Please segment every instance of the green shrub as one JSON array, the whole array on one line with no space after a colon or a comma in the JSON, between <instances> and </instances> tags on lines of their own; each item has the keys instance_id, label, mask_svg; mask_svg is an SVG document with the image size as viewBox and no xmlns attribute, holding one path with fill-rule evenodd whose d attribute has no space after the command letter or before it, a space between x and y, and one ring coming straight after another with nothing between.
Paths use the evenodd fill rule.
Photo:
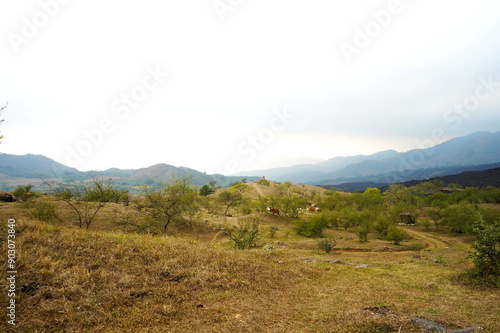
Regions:
<instances>
[{"instance_id":1,"label":"green shrub","mask_svg":"<svg viewBox=\"0 0 500 333\"><path fill-rule=\"evenodd\" d=\"M420 251L425 248L425 245L421 243L417 242L412 242L408 247L410 251Z\"/></svg>"},{"instance_id":2,"label":"green shrub","mask_svg":"<svg viewBox=\"0 0 500 333\"><path fill-rule=\"evenodd\" d=\"M202 196L206 196L211 194L215 192L215 190L208 185L204 185L200 188L199 193Z\"/></svg>"},{"instance_id":3,"label":"green shrub","mask_svg":"<svg viewBox=\"0 0 500 333\"><path fill-rule=\"evenodd\" d=\"M12 193L15 198L20 201L27 201L32 198L35 194L36 193L31 192L31 190L33 187L33 185L29 184L30 185L21 186L17 187Z\"/></svg>"},{"instance_id":4,"label":"green shrub","mask_svg":"<svg viewBox=\"0 0 500 333\"><path fill-rule=\"evenodd\" d=\"M259 228L259 222L255 219L252 221L239 221L237 226L229 227L231 226L225 226L224 229L227 235L233 242L233 247L240 249L248 249L252 248L257 247L257 243L260 235Z\"/></svg>"},{"instance_id":5,"label":"green shrub","mask_svg":"<svg viewBox=\"0 0 500 333\"><path fill-rule=\"evenodd\" d=\"M387 240L391 241L395 244L393 245L398 245L404 240L409 237L406 231L402 229L395 227L391 227L389 231L388 230Z\"/></svg>"},{"instance_id":6,"label":"green shrub","mask_svg":"<svg viewBox=\"0 0 500 333\"><path fill-rule=\"evenodd\" d=\"M468 257L472 258L474 265L473 274L477 276L500 276L500 220L490 224L485 222L480 215L478 220L474 225L473 232L477 237L471 246L474 251L469 253Z\"/></svg>"},{"instance_id":7,"label":"green shrub","mask_svg":"<svg viewBox=\"0 0 500 333\"><path fill-rule=\"evenodd\" d=\"M301 220L295 222L296 227L295 228L297 234L302 235L306 237L322 237L322 233L325 228L329 227L329 220L327 214L318 214L311 217L309 221Z\"/></svg>"}]
</instances>

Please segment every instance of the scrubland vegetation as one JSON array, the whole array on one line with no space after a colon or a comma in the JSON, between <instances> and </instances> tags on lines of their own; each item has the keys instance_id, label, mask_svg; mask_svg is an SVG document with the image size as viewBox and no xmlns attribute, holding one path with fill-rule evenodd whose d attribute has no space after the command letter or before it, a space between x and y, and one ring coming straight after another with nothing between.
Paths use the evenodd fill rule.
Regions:
<instances>
[{"instance_id":1,"label":"scrubland vegetation","mask_svg":"<svg viewBox=\"0 0 500 333\"><path fill-rule=\"evenodd\" d=\"M500 332L500 188L475 189L433 182L408 188L394 184L384 193L377 189L369 189L363 193L346 193L312 186L270 182L237 182L228 188L217 188L215 181L200 188L190 185L190 178L174 178L157 187L147 186L140 188L141 196L134 197L101 179L93 178L91 182L66 184L46 183L48 195L32 193L28 185L15 191L18 202L0 204L0 213L4 220L13 218L17 220L18 278L18 324L15 329L20 332L216 332L420 332L410 321L414 317L426 318L452 329L481 325L485 332ZM2 247L6 247L6 238L1 237Z\"/></svg>"}]
</instances>

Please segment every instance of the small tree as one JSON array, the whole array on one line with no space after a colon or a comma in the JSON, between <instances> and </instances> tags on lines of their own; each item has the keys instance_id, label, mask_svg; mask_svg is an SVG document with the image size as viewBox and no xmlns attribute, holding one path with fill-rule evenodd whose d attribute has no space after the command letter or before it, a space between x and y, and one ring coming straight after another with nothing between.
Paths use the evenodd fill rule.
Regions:
<instances>
[{"instance_id":1,"label":"small tree","mask_svg":"<svg viewBox=\"0 0 500 333\"><path fill-rule=\"evenodd\" d=\"M475 266L473 272L477 276L488 276L490 275L500 277L500 221L497 221L491 224L487 224L483 219L480 214L477 221L474 225L473 232L477 237L471 246L474 251L469 253L467 257L472 258Z\"/></svg>"},{"instance_id":2,"label":"small tree","mask_svg":"<svg viewBox=\"0 0 500 333\"><path fill-rule=\"evenodd\" d=\"M85 225L86 229L88 229L99 211L104 207L105 203L110 202L110 193L113 193L114 188L111 184L111 182L106 183L101 179L92 176L90 183L85 183L85 182L78 184L74 181L68 184L63 183L59 184L52 182L44 181L45 185L51 190L56 198L61 201L67 203L75 215L78 221L78 225L81 229Z\"/></svg>"},{"instance_id":3,"label":"small tree","mask_svg":"<svg viewBox=\"0 0 500 333\"><path fill-rule=\"evenodd\" d=\"M199 193L202 196L207 196L215 192L215 190L208 185L204 185L200 188Z\"/></svg>"},{"instance_id":4,"label":"small tree","mask_svg":"<svg viewBox=\"0 0 500 333\"><path fill-rule=\"evenodd\" d=\"M356 228L356 232L359 238L359 241L362 242L367 242L368 240L368 236L370 229L368 225L364 224L362 225L361 225Z\"/></svg>"},{"instance_id":5,"label":"small tree","mask_svg":"<svg viewBox=\"0 0 500 333\"><path fill-rule=\"evenodd\" d=\"M460 203L462 204L456 205L452 205L442 211L442 224L450 226L452 231L458 233L472 233L475 220L474 216L478 214L478 210L477 206L473 206L464 202Z\"/></svg>"},{"instance_id":6,"label":"small tree","mask_svg":"<svg viewBox=\"0 0 500 333\"><path fill-rule=\"evenodd\" d=\"M285 196L287 197L282 197L279 201L278 205L281 209L282 212L285 217L298 217L298 209L305 206L306 204L306 200L302 199L297 196Z\"/></svg>"},{"instance_id":7,"label":"small tree","mask_svg":"<svg viewBox=\"0 0 500 333\"><path fill-rule=\"evenodd\" d=\"M144 207L146 211L152 218L163 221L164 233L167 234L167 229L171 222L182 220L185 214L194 216L198 210L198 206L196 202L196 191L190 185L191 176L187 177L176 177L174 176L169 184L163 184L161 188L156 190L149 187L143 187L142 191L144 195L145 203Z\"/></svg>"},{"instance_id":8,"label":"small tree","mask_svg":"<svg viewBox=\"0 0 500 333\"><path fill-rule=\"evenodd\" d=\"M374 223L373 227L379 234L379 238L382 239L386 239L390 228L393 224L388 217L381 217L377 219L378 220Z\"/></svg>"},{"instance_id":9,"label":"small tree","mask_svg":"<svg viewBox=\"0 0 500 333\"><path fill-rule=\"evenodd\" d=\"M94 185L85 193L85 200L90 201L101 201L118 203L122 202L128 205L130 199L128 190L117 190L111 183L111 179L105 182L101 179L98 181L94 181Z\"/></svg>"},{"instance_id":10,"label":"small tree","mask_svg":"<svg viewBox=\"0 0 500 333\"><path fill-rule=\"evenodd\" d=\"M440 210L438 209L429 209L427 212L429 216L433 221L437 230L439 230L440 222L441 224L442 215Z\"/></svg>"},{"instance_id":11,"label":"small tree","mask_svg":"<svg viewBox=\"0 0 500 333\"><path fill-rule=\"evenodd\" d=\"M245 183L234 183L230 190L225 190L219 194L219 201L226 207L224 213L225 216L228 212L230 207L234 206L238 204L242 201L243 197L243 193L244 193L249 189L249 185Z\"/></svg>"}]
</instances>

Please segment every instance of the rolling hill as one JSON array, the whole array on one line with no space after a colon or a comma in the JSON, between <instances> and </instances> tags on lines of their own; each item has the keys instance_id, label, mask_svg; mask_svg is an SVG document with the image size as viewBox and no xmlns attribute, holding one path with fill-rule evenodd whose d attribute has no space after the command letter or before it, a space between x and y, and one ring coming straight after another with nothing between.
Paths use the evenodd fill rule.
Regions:
<instances>
[{"instance_id":1,"label":"rolling hill","mask_svg":"<svg viewBox=\"0 0 500 333\"><path fill-rule=\"evenodd\" d=\"M16 178L29 178L52 177L60 177L79 172L77 169L71 168L61 164L53 160L41 155L35 155L31 154L25 155L20 155L0 154L0 180Z\"/></svg>"},{"instance_id":2,"label":"rolling hill","mask_svg":"<svg viewBox=\"0 0 500 333\"><path fill-rule=\"evenodd\" d=\"M38 188L43 182L43 179L59 179L63 181L82 181L88 179L94 176L113 179L116 184L121 188L130 188L142 184L156 184L161 181L169 181L173 175L186 177L191 176L191 184L200 186L207 184L214 179L218 186L227 187L233 182L241 179L243 177L230 177L219 174L210 175L196 170L184 167L177 167L166 164L159 164L149 167L136 170L114 168L103 171L97 171L83 172L73 168L68 167L42 155L18 155L0 154L0 190L12 190L20 185L31 184Z\"/></svg>"}]
</instances>

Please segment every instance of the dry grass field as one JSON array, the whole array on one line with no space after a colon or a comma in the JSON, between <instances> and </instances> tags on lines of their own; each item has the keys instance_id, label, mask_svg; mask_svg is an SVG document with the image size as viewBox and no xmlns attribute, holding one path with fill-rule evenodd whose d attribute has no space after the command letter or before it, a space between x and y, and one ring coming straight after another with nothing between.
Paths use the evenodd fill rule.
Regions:
<instances>
[{"instance_id":1,"label":"dry grass field","mask_svg":"<svg viewBox=\"0 0 500 333\"><path fill-rule=\"evenodd\" d=\"M11 332L421 332L410 323L413 317L426 318L454 330L479 325L485 329L481 332L500 332L500 290L466 282L460 275L473 265L466 257L472 237L451 235L445 231L426 231L418 225L403 227L412 237L398 246L370 235L368 242L361 243L353 230L329 229L324 234L336 237L337 243L332 254L318 250L316 239L299 236L295 233L293 220L256 212L250 215L260 219L261 247L249 250L233 249L221 229L222 224L236 224L239 219L249 218L236 212L231 217L214 215L204 211L193 224L173 224L169 230L169 236L128 233L112 222L113 215L132 208L117 204L107 204L89 230L80 229L71 224L38 222L27 217L21 203L1 203L0 210L2 220L0 261L6 263L6 220L16 218L16 239L17 261L16 326L9 325L4 314L0 326L0 331ZM251 183L253 198L272 194L272 188ZM2 308L7 309L6 265L2 270ZM321 188L307 188L321 193Z\"/></svg>"}]
</instances>

